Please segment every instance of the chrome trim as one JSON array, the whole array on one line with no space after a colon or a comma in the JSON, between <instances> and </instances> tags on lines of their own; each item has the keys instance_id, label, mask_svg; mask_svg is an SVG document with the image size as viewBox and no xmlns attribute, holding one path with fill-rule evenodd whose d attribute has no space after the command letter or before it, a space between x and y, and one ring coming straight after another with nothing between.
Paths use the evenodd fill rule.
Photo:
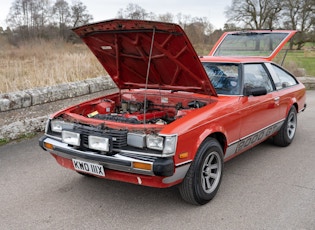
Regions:
<instances>
[{"instance_id":1,"label":"chrome trim","mask_svg":"<svg viewBox=\"0 0 315 230\"><path fill-rule=\"evenodd\" d=\"M51 144L55 147L53 150L45 148L48 151L61 157L68 159L84 159L90 162L94 162L103 165L105 168L132 173L135 173L145 175L149 175L154 176L153 167L151 171L148 170L144 170L133 168L133 164L134 162L151 164L153 166L153 162L140 160L130 157L123 156L119 154L116 154L112 156L103 155L88 151L81 151L70 147L66 144L48 137L42 142Z\"/></svg>"},{"instance_id":2,"label":"chrome trim","mask_svg":"<svg viewBox=\"0 0 315 230\"><path fill-rule=\"evenodd\" d=\"M62 141L62 138L57 136L52 135L46 132L45 135L46 136L50 138L55 139L61 141Z\"/></svg>"},{"instance_id":3,"label":"chrome trim","mask_svg":"<svg viewBox=\"0 0 315 230\"><path fill-rule=\"evenodd\" d=\"M160 157L164 158L173 156L174 154L167 155L163 155L162 152L158 154L154 153L141 152L129 150L115 148L111 149L116 152L123 153L137 154L141 154L143 156ZM49 138L57 140L61 142L62 142L62 138L57 136L52 135L47 133L45 133L45 136L49 137Z\"/></svg>"},{"instance_id":4,"label":"chrome trim","mask_svg":"<svg viewBox=\"0 0 315 230\"><path fill-rule=\"evenodd\" d=\"M113 148L114 153L115 152L122 153L134 154L138 154L144 156L159 157L163 158L163 157L165 158L170 156L163 156L162 154L157 154L151 153L141 152L129 150L121 149ZM173 155L169 155L171 156Z\"/></svg>"},{"instance_id":5,"label":"chrome trim","mask_svg":"<svg viewBox=\"0 0 315 230\"><path fill-rule=\"evenodd\" d=\"M164 138L163 148L162 152L162 156L167 157L174 156L176 152L178 139L178 134L158 134ZM166 139L167 137L171 137L173 138L174 136L175 140L174 147L174 151L171 153L165 153L165 145Z\"/></svg>"},{"instance_id":6,"label":"chrome trim","mask_svg":"<svg viewBox=\"0 0 315 230\"><path fill-rule=\"evenodd\" d=\"M190 160L183 162L179 164L174 165L177 167L180 167L181 166L192 162L194 160Z\"/></svg>"},{"instance_id":7,"label":"chrome trim","mask_svg":"<svg viewBox=\"0 0 315 230\"><path fill-rule=\"evenodd\" d=\"M143 156L159 157L164 158L171 157L175 155L175 152L171 154L163 154L162 151L158 151L161 153L152 153L137 151L123 149L117 148L116 148L111 149L115 152L121 153L140 154ZM62 138L57 136L55 136L46 132L45 135L46 136L52 139L58 140L58 141L62 142ZM159 150L155 150L156 152ZM131 147L133 147L132 145Z\"/></svg>"}]
</instances>

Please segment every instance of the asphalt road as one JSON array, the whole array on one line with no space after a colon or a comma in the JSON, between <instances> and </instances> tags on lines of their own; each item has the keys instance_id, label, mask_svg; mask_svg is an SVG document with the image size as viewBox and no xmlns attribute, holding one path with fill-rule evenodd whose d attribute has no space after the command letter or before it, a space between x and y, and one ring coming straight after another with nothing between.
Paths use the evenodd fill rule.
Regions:
<instances>
[{"instance_id":1,"label":"asphalt road","mask_svg":"<svg viewBox=\"0 0 315 230\"><path fill-rule=\"evenodd\" d=\"M32 139L8 144L0 147L0 229L150 229L290 229L315 229L315 152L314 148L315 138L315 91L308 91L308 107L306 111L298 116L298 128L294 142L287 148L274 147L270 142L266 142L230 161L225 164L225 172L221 186L217 195L211 202L203 206L193 206L182 201L177 188L163 189L156 189L118 182L85 177L59 166L50 155L39 148L37 140L39 136Z\"/></svg>"}]
</instances>

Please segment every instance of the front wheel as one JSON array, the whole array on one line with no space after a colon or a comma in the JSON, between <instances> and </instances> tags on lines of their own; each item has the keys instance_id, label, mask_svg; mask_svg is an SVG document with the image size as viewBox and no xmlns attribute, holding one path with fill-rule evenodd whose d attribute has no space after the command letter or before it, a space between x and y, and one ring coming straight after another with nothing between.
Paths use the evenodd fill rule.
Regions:
<instances>
[{"instance_id":1,"label":"front wheel","mask_svg":"<svg viewBox=\"0 0 315 230\"><path fill-rule=\"evenodd\" d=\"M297 112L295 106L292 106L284 123L278 133L274 136L273 140L276 145L284 147L288 146L293 140L294 139L297 127Z\"/></svg>"},{"instance_id":2,"label":"front wheel","mask_svg":"<svg viewBox=\"0 0 315 230\"><path fill-rule=\"evenodd\" d=\"M202 205L208 203L216 194L218 190L220 185L223 172L223 152L221 147L217 140L211 138L207 138L200 147L195 157L195 159L191 165L182 183L180 184L179 189L181 195L184 200L190 203L197 205Z\"/></svg>"}]
</instances>

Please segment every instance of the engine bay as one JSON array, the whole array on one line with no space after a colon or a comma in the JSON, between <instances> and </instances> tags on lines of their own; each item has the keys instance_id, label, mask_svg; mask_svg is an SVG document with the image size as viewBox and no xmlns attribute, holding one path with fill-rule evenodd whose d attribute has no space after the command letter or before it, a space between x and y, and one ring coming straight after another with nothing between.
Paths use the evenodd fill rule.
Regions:
<instances>
[{"instance_id":1,"label":"engine bay","mask_svg":"<svg viewBox=\"0 0 315 230\"><path fill-rule=\"evenodd\" d=\"M136 124L147 124L166 125L194 110L205 106L210 103L210 97L201 94L199 98L195 96L197 95L185 92L175 92L167 94L159 92L159 94L153 93L144 93L140 91L134 91L133 91L99 99L77 106L69 112L93 119L123 123Z\"/></svg>"}]
</instances>

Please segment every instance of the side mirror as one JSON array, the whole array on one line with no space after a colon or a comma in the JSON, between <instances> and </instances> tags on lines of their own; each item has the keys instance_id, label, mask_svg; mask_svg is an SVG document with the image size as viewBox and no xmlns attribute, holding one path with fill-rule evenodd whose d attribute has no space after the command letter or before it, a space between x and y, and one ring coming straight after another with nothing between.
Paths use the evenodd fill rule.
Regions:
<instances>
[{"instance_id":1,"label":"side mirror","mask_svg":"<svg viewBox=\"0 0 315 230\"><path fill-rule=\"evenodd\" d=\"M267 93L267 89L264 87L255 87L253 88L245 88L244 91L244 95L247 96L251 96L249 95L255 96L259 96L266 95Z\"/></svg>"}]
</instances>

